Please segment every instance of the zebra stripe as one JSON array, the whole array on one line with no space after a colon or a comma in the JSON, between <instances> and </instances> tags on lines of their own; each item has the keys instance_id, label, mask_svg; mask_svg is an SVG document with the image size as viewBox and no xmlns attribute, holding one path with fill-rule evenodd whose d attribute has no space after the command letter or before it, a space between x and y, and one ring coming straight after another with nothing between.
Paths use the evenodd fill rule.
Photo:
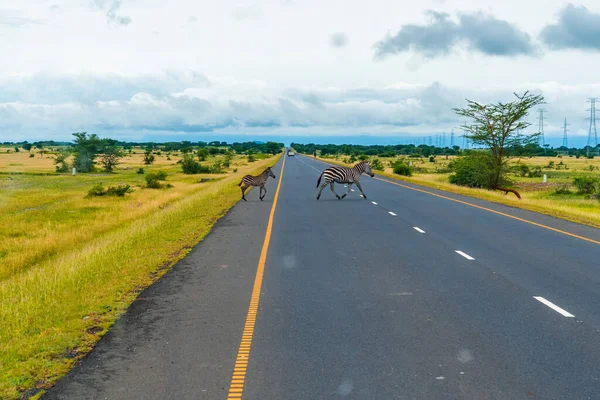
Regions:
<instances>
[{"instance_id":1,"label":"zebra stripe","mask_svg":"<svg viewBox=\"0 0 600 400\"><path fill-rule=\"evenodd\" d=\"M352 184L356 184L365 199L367 198L362 189L360 182L360 177L362 173L366 173L372 177L375 176L371 169L369 161L363 161L356 164L353 168L349 168L340 166L333 166L324 170L319 177L317 184L317 188L321 187L317 196L317 200L320 198L322 190L328 185L330 185L331 191L335 194L338 199L343 199L350 192ZM343 183L348 184L348 192L341 197L334 191L334 183ZM321 179L324 182L321 184Z\"/></svg>"},{"instance_id":2,"label":"zebra stripe","mask_svg":"<svg viewBox=\"0 0 600 400\"><path fill-rule=\"evenodd\" d=\"M259 197L261 202L265 196L267 191L265 187L267 181L269 177L276 178L270 167L269 167L259 175L255 176L251 175L245 175L237 186L241 186L242 196L243 200L247 201L245 197L245 192L248 187L255 186L260 186ZM264 194L262 193L264 189Z\"/></svg>"}]
</instances>

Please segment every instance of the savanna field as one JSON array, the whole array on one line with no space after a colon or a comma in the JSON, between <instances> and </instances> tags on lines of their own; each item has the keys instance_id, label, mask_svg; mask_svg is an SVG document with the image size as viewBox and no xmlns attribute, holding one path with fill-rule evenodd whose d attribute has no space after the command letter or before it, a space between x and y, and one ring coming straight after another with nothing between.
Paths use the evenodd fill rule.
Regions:
<instances>
[{"instance_id":1,"label":"savanna field","mask_svg":"<svg viewBox=\"0 0 600 400\"><path fill-rule=\"evenodd\" d=\"M128 151L113 171L85 173L57 172L55 159L62 148L56 148L43 155L38 149L14 151L14 147L0 147L0 373L0 398L10 399L40 395L94 345L143 288L157 279L206 235L212 224L240 199L238 183L246 173L257 174L277 161L280 155L212 154L200 163L205 168L193 174L183 174L181 152L153 150L154 163L144 164L144 148L135 147ZM368 157L378 174L414 183L536 211L600 227L600 158L567 156L541 157L510 157L507 176L522 197L519 201L512 193L470 188L449 183L456 156ZM350 166L359 160L349 155L318 157L325 161ZM393 168L399 163L411 168L410 176L401 175ZM583 181L589 183L585 192L577 182ZM106 194L111 187L122 196Z\"/></svg>"},{"instance_id":2,"label":"savanna field","mask_svg":"<svg viewBox=\"0 0 600 400\"><path fill-rule=\"evenodd\" d=\"M449 179L452 174L451 162L458 157L438 155L432 158L400 156L394 157L369 157L372 162L377 159L380 166L379 173L389 177L448 191L543 213L585 224L600 227L600 157L589 158L564 155L549 157L509 157L508 162L509 170L507 177L523 198L519 200L511 193L466 187L449 183ZM346 155L329 156L319 157L324 161L350 166L359 161ZM406 176L395 173L391 164L398 161L412 168L412 176ZM583 181L591 183L583 192L575 183ZM543 174L547 176L547 182L543 183Z\"/></svg>"},{"instance_id":3,"label":"savanna field","mask_svg":"<svg viewBox=\"0 0 600 400\"><path fill-rule=\"evenodd\" d=\"M181 153L154 152L155 160L151 165L144 165L144 149L134 148L124 157L112 173L101 172L87 173L55 172L54 154L40 154L37 150L15 152L13 147L0 148L0 399L18 398L30 387L29 395L40 394L98 340L141 290L159 277L207 234L212 226L240 197L238 182L247 173L258 174L280 157L263 154L228 156L211 154L202 164L220 167L210 173L184 174L180 163ZM104 193L108 187L131 187L123 196L88 196L89 191L100 184ZM160 188L149 188L146 178L154 173Z\"/></svg>"}]
</instances>

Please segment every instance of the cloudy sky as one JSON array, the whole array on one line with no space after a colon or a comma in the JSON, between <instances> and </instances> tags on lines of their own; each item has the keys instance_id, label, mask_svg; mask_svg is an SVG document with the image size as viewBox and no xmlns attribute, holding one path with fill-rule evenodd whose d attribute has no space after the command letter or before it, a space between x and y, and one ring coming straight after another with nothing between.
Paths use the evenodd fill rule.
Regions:
<instances>
[{"instance_id":1,"label":"cloudy sky","mask_svg":"<svg viewBox=\"0 0 600 400\"><path fill-rule=\"evenodd\" d=\"M180 0L0 0L0 140L71 139L71 132L88 131L107 137L136 140L159 138L198 140L211 135L270 135L278 139L290 135L334 135L422 136L448 132L461 123L451 109L465 105L465 98L486 102L511 99L513 91L544 93L547 103L546 135L558 137L565 116L570 124L570 136L587 138L587 98L600 95L600 1L586 0L573 3L555 0L428 0L418 1L378 0L238 0L202 1Z\"/></svg>"}]
</instances>

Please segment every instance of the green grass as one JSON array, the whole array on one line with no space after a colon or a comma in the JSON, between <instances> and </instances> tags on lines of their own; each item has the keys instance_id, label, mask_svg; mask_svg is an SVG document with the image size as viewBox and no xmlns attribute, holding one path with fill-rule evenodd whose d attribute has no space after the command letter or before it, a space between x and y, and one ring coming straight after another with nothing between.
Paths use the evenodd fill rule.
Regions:
<instances>
[{"instance_id":1,"label":"green grass","mask_svg":"<svg viewBox=\"0 0 600 400\"><path fill-rule=\"evenodd\" d=\"M141 189L144 175L136 174L142 154L126 162L137 167L111 174L35 175L43 167L29 168L10 175L11 180L1 179L0 210L3 214L0 235L0 398L17 399L28 389L44 390L65 373L77 359L88 351L143 289L157 279L206 235L214 223L239 200L240 194L237 184L244 174L261 172L267 165L274 165L277 156L248 164L240 157L236 157L230 169L238 168L236 173L188 176L180 173L180 167L169 162L144 167L146 171L165 170L169 173L167 181L175 186L170 189ZM107 185L127 183L135 186L135 192L122 198L84 198L87 192L98 180ZM0 169L5 156L0 153ZM24 155L28 153L15 153L8 156ZM211 180L198 184L202 178Z\"/></svg>"}]
</instances>

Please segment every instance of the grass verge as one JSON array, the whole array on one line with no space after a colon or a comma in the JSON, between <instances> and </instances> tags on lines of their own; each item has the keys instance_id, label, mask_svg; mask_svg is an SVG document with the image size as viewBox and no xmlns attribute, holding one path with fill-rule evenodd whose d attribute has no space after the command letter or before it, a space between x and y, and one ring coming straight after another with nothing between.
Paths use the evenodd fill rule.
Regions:
<instances>
[{"instance_id":1,"label":"grass verge","mask_svg":"<svg viewBox=\"0 0 600 400\"><path fill-rule=\"evenodd\" d=\"M239 200L240 194L237 184L245 173L255 174L278 161L280 156L255 163L249 168L212 183L204 190L157 208L154 212L142 218L130 221L71 250L62 252L0 283L0 399L38 397L59 378L67 372L77 360L87 353L131 303L141 290L156 280L181 258L209 232L213 224Z\"/></svg>"},{"instance_id":2,"label":"grass verge","mask_svg":"<svg viewBox=\"0 0 600 400\"><path fill-rule=\"evenodd\" d=\"M459 186L443 181L448 176L437 174L419 174L409 177L381 171L376 171L376 175L440 190L514 207L528 210L595 227L600 229L600 203L596 201L585 201L581 199L564 200L542 197L539 193L531 192L520 193L524 196L520 201L513 194L506 195L501 192L482 189L477 189ZM355 165L328 158L316 157L326 163L348 166Z\"/></svg>"}]
</instances>

